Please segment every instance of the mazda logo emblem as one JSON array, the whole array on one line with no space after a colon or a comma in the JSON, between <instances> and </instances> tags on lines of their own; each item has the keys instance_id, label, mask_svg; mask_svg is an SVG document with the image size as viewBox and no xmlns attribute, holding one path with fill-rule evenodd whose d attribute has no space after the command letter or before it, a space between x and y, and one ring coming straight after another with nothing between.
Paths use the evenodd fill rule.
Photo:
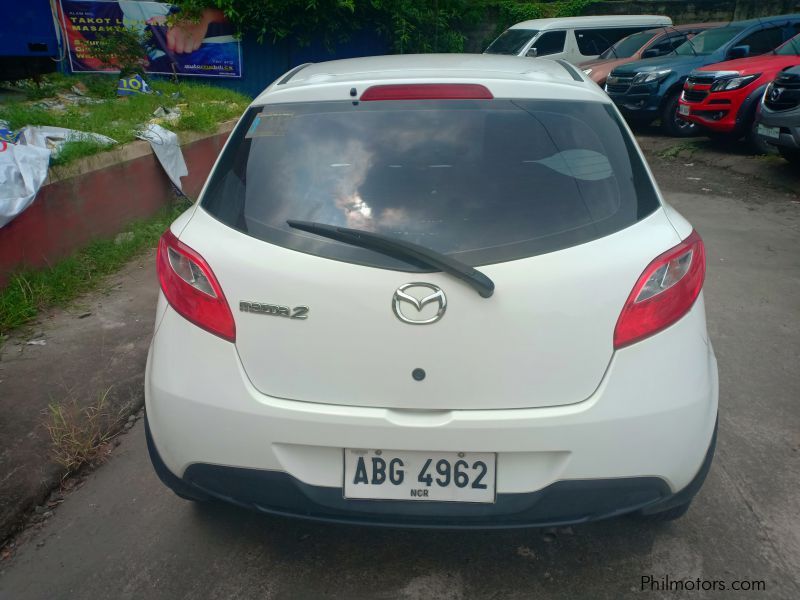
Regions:
<instances>
[{"instance_id":1,"label":"mazda logo emblem","mask_svg":"<svg viewBox=\"0 0 800 600\"><path fill-rule=\"evenodd\" d=\"M392 301L392 309L396 317L404 323L421 325L433 323L441 319L445 312L447 304L444 292L438 287L431 284L419 282L403 284L394 293ZM429 309L427 305L433 305Z\"/></svg>"}]
</instances>

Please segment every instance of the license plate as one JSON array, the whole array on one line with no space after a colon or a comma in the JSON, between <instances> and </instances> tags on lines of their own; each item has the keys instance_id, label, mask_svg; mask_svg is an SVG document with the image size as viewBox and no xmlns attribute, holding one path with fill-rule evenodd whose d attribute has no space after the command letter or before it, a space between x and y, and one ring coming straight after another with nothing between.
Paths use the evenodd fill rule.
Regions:
<instances>
[{"instance_id":1,"label":"license plate","mask_svg":"<svg viewBox=\"0 0 800 600\"><path fill-rule=\"evenodd\" d=\"M780 139L780 128L776 127L769 127L759 124L757 128L759 134L772 139Z\"/></svg>"},{"instance_id":2,"label":"license plate","mask_svg":"<svg viewBox=\"0 0 800 600\"><path fill-rule=\"evenodd\" d=\"M679 105L679 114L685 116L689 116L691 112L691 107L687 105Z\"/></svg>"},{"instance_id":3,"label":"license plate","mask_svg":"<svg viewBox=\"0 0 800 600\"><path fill-rule=\"evenodd\" d=\"M495 502L496 453L402 451L351 449L345 449L344 466L344 497L352 499L365 499L491 503Z\"/></svg>"}]
</instances>

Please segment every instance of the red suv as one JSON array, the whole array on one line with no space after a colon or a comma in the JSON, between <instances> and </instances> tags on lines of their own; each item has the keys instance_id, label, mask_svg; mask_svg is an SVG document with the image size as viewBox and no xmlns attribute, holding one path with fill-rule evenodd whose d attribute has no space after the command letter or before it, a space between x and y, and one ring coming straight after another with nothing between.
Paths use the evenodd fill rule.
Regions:
<instances>
[{"instance_id":1,"label":"red suv","mask_svg":"<svg viewBox=\"0 0 800 600\"><path fill-rule=\"evenodd\" d=\"M733 60L706 66L693 71L685 83L678 111L682 118L700 125L708 135L736 140L745 137L755 151L765 153L769 147L756 134L756 110L767 86L782 69L800 64L800 35L797 35L771 53L752 57Z\"/></svg>"}]
</instances>

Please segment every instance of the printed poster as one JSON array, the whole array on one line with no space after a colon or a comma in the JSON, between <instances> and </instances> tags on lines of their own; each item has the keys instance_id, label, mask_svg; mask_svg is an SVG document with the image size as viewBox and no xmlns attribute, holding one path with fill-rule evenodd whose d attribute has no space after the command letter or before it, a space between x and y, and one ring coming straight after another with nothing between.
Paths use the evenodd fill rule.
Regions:
<instances>
[{"instance_id":1,"label":"printed poster","mask_svg":"<svg viewBox=\"0 0 800 600\"><path fill-rule=\"evenodd\" d=\"M177 8L167 3L131 0L60 0L60 18L66 33L71 72L115 72L115 69L105 67L87 52L93 42L108 33L123 27L134 27L151 32L146 48L147 60L144 69L146 73L238 78L242 77L241 45L233 35L233 27L218 9L204 9L199 22L177 20L173 26L168 25L167 18L178 12Z\"/></svg>"}]
</instances>

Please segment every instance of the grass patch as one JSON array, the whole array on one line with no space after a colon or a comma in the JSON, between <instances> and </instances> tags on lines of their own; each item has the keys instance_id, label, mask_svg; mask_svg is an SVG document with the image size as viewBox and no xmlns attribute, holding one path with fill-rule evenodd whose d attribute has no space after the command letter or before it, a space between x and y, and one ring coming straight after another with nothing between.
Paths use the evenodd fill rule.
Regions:
<instances>
[{"instance_id":1,"label":"grass patch","mask_svg":"<svg viewBox=\"0 0 800 600\"><path fill-rule=\"evenodd\" d=\"M87 406L82 406L74 399L64 404L51 402L48 407L46 426L52 442L51 450L54 460L66 469L68 475L75 472L85 465L100 464L108 455L109 443L122 424L123 420L122 411L112 411L108 405L107 400L111 387L95 401Z\"/></svg>"},{"instance_id":2,"label":"grass patch","mask_svg":"<svg viewBox=\"0 0 800 600\"><path fill-rule=\"evenodd\" d=\"M23 92L19 98L13 98L0 105L0 120L6 120L13 131L28 125L50 125L106 135L123 144L134 140L137 132L153 117L153 112L160 106L171 108L181 104L182 116L177 123L165 125L170 130L214 131L220 122L239 117L250 102L250 98L233 91L205 84L189 82L174 83L166 80L155 80L150 82L153 89L161 92L161 95L152 94L123 97L116 97L116 75L70 76L60 74L51 74L44 77L39 86L29 80L16 85L14 89ZM65 104L64 111L36 104L45 98L57 98L59 93L67 93L79 82L86 88L86 97L101 102L75 105ZM57 164L65 164L77 158L101 151L101 145L92 147L78 141L79 147L58 158Z\"/></svg>"},{"instance_id":3,"label":"grass patch","mask_svg":"<svg viewBox=\"0 0 800 600\"><path fill-rule=\"evenodd\" d=\"M6 288L0 291L0 341L12 330L25 324L37 316L43 309L66 305L79 295L96 287L104 277L116 271L133 257L146 248L155 246L160 236L173 220L190 205L187 201L182 201L149 220L135 223L129 227L129 235L121 236L119 240L97 240L74 255L46 269L22 271L12 276Z\"/></svg>"},{"instance_id":4,"label":"grass patch","mask_svg":"<svg viewBox=\"0 0 800 600\"><path fill-rule=\"evenodd\" d=\"M689 154L685 158L691 158L692 155L700 149L695 142L688 141L673 145L665 149L658 153L659 158L677 158L682 152L686 152Z\"/></svg>"},{"instance_id":5,"label":"grass patch","mask_svg":"<svg viewBox=\"0 0 800 600\"><path fill-rule=\"evenodd\" d=\"M98 74L89 74L76 76L59 73L51 73L40 77L38 82L34 79L30 79L13 82L8 82L5 86L25 94L26 98L30 100L38 100L54 96L60 92L69 91L77 82L81 82L89 91L91 96L97 98L112 98L116 95L115 78Z\"/></svg>"},{"instance_id":6,"label":"grass patch","mask_svg":"<svg viewBox=\"0 0 800 600\"><path fill-rule=\"evenodd\" d=\"M56 155L51 155L50 166L58 166L67 164L77 159L99 153L109 146L92 139L88 139L65 142L64 144Z\"/></svg>"}]
</instances>

